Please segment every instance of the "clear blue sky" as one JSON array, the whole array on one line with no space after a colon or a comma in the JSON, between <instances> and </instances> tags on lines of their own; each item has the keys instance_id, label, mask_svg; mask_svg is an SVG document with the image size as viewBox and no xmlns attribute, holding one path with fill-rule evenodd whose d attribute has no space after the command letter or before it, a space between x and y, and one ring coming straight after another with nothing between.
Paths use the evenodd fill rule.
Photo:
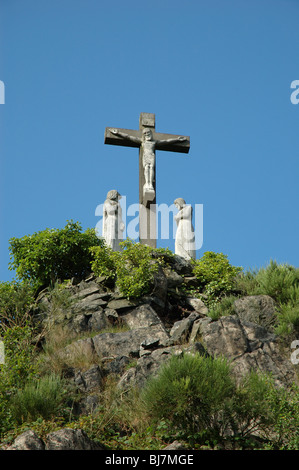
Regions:
<instances>
[{"instance_id":1,"label":"clear blue sky","mask_svg":"<svg viewBox=\"0 0 299 470\"><path fill-rule=\"evenodd\" d=\"M104 145L104 130L109 126L137 129L140 112L156 113L156 131L190 136L191 146L188 155L157 151L157 202L171 204L176 197L183 197L189 204L204 204L203 245L198 255L210 250L226 254L232 264L248 269L266 265L272 259L298 266L298 188L299 106L291 103L291 81L299 79L299 0L155 0L148 2L133 0L107 2L99 0L0 0L0 79L5 83L5 104L0 106L1 194L1 235L0 281L11 280L15 273L8 271L10 237L23 237L46 228L63 228L69 219L81 222L83 229L96 226L99 218L95 216L95 208L104 201L108 190L116 189L127 198L127 205L138 202L138 149ZM170 239L169 247L174 250L174 242Z\"/></svg>"}]
</instances>

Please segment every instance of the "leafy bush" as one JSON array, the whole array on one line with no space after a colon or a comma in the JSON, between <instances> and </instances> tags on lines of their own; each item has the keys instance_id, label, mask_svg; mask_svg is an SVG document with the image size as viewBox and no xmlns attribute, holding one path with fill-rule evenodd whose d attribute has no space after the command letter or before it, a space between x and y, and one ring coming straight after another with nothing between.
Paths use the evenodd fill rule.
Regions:
<instances>
[{"instance_id":1,"label":"leafy bush","mask_svg":"<svg viewBox=\"0 0 299 470\"><path fill-rule=\"evenodd\" d=\"M191 355L187 354L182 357L173 356L167 364L162 368L157 376L149 381L142 395L147 411L156 423L166 418L173 432L178 431L183 433L184 437L200 435L207 437L219 435L225 413L226 401L230 399L235 390L235 385L230 374L230 369L226 360L208 358L198 355Z\"/></svg>"},{"instance_id":2,"label":"leafy bush","mask_svg":"<svg viewBox=\"0 0 299 470\"><path fill-rule=\"evenodd\" d=\"M229 439L241 444L250 439L252 435L258 435L264 443L281 441L281 436L286 427L285 419L287 419L290 427L289 437L292 441L293 448L299 448L298 429L299 410L298 391L290 396L288 392L276 388L271 377L254 372L247 375L238 383L234 378L228 361L222 358L215 358L186 354L182 356L173 356L168 363L161 368L157 376L149 380L141 395L146 410L157 430L161 427L161 423L165 423L168 435L184 439L191 444L202 444L206 442L219 442Z\"/></svg>"},{"instance_id":3,"label":"leafy bush","mask_svg":"<svg viewBox=\"0 0 299 470\"><path fill-rule=\"evenodd\" d=\"M10 400L9 406L10 406L12 415L17 423L20 424L24 422L34 421L39 418L49 419L54 416L62 412L62 405L65 399L65 391L64 384L60 376L52 374L52 375L42 377L39 379L36 378L27 382L23 389L19 389Z\"/></svg>"},{"instance_id":4,"label":"leafy bush","mask_svg":"<svg viewBox=\"0 0 299 470\"><path fill-rule=\"evenodd\" d=\"M69 221L64 229L47 229L19 239L15 238L10 239L10 245L11 261L9 266L11 270L15 269L17 276L21 279L28 279L39 286L47 286L54 283L58 280L62 281L74 277L82 278L87 275L90 271L91 254L89 250L91 246L100 246L103 242L97 236L95 230L89 229L82 233L81 225L77 222Z\"/></svg>"},{"instance_id":5,"label":"leafy bush","mask_svg":"<svg viewBox=\"0 0 299 470\"><path fill-rule=\"evenodd\" d=\"M3 339L5 350L5 361L0 370L0 390L11 393L14 389L21 388L27 380L36 375L37 371L37 366L34 361L36 355L36 351L33 342L33 329L28 325L22 326L17 326L7 329L3 335Z\"/></svg>"},{"instance_id":6,"label":"leafy bush","mask_svg":"<svg viewBox=\"0 0 299 470\"><path fill-rule=\"evenodd\" d=\"M228 315L233 315L235 312L233 307L234 301L235 303L236 297L231 295L226 297L222 299L217 303L211 307L208 314L212 319L213 320L218 320L220 317Z\"/></svg>"},{"instance_id":7,"label":"leafy bush","mask_svg":"<svg viewBox=\"0 0 299 470\"><path fill-rule=\"evenodd\" d=\"M252 371L244 376L238 385L233 396L228 409L228 416L232 433L234 437L243 438L256 432L262 437L267 438L269 432L275 421L272 408L266 396L270 393L276 394L275 390L274 383L270 376Z\"/></svg>"},{"instance_id":8,"label":"leafy bush","mask_svg":"<svg viewBox=\"0 0 299 470\"><path fill-rule=\"evenodd\" d=\"M287 264L279 264L272 259L267 267L262 268L255 272L247 274L247 281L249 280L246 291L249 295L265 294L270 296L279 304L285 304L291 302L295 305L299 302L299 269Z\"/></svg>"},{"instance_id":9,"label":"leafy bush","mask_svg":"<svg viewBox=\"0 0 299 470\"><path fill-rule=\"evenodd\" d=\"M282 336L287 336L296 334L299 330L299 269L287 264L279 264L275 261L271 260L268 266L254 271L248 271L237 277L236 288L242 295L268 295L275 300L277 307L277 316L276 333Z\"/></svg>"},{"instance_id":10,"label":"leafy bush","mask_svg":"<svg viewBox=\"0 0 299 470\"><path fill-rule=\"evenodd\" d=\"M154 274L157 272L159 264L164 264L164 256L169 257L168 250L158 249L154 249L148 246L128 240L119 243L123 249L121 252L114 252L108 246L94 247L90 249L93 256L93 260L91 264L93 272L98 276L105 276L109 278L116 278L116 284L122 294L128 298L137 298L148 293L152 288L154 280Z\"/></svg>"},{"instance_id":11,"label":"leafy bush","mask_svg":"<svg viewBox=\"0 0 299 470\"><path fill-rule=\"evenodd\" d=\"M91 267L93 272L98 276L101 277L103 276L109 279L114 279L116 276L116 266L115 259L117 255L115 253L112 249L105 244L102 246L91 247L90 251L92 255Z\"/></svg>"},{"instance_id":12,"label":"leafy bush","mask_svg":"<svg viewBox=\"0 0 299 470\"><path fill-rule=\"evenodd\" d=\"M295 306L291 301L286 304L281 304L277 313L277 324L275 328L275 331L277 335L284 337L296 336L299 332L299 302Z\"/></svg>"},{"instance_id":13,"label":"leafy bush","mask_svg":"<svg viewBox=\"0 0 299 470\"><path fill-rule=\"evenodd\" d=\"M30 319L29 312L30 307L34 300L34 292L29 282L24 281L22 282L13 281L9 282L0 282L0 335L8 328L15 326L23 326L27 324Z\"/></svg>"},{"instance_id":14,"label":"leafy bush","mask_svg":"<svg viewBox=\"0 0 299 470\"><path fill-rule=\"evenodd\" d=\"M0 436L12 427L14 423L14 419L9 404L11 396L25 385L26 381L37 375L37 368L34 362L35 354L35 350L32 341L32 329L27 325L22 327L18 325L11 328L6 329L2 339L3 339L5 350L5 363L0 366Z\"/></svg>"},{"instance_id":15,"label":"leafy bush","mask_svg":"<svg viewBox=\"0 0 299 470\"><path fill-rule=\"evenodd\" d=\"M269 408L271 408L273 417L273 426L271 438L270 448L281 450L299 450L299 388L294 383L291 387L287 388L274 389L274 388L269 389L265 397L268 403Z\"/></svg>"},{"instance_id":16,"label":"leafy bush","mask_svg":"<svg viewBox=\"0 0 299 470\"><path fill-rule=\"evenodd\" d=\"M200 260L195 260L193 271L195 276L200 282L202 288L204 288L204 293L206 297L206 302L208 306L214 306L221 298L234 292L236 277L242 271L242 267L235 267L230 264L227 258L227 256L221 253L205 252Z\"/></svg>"}]
</instances>

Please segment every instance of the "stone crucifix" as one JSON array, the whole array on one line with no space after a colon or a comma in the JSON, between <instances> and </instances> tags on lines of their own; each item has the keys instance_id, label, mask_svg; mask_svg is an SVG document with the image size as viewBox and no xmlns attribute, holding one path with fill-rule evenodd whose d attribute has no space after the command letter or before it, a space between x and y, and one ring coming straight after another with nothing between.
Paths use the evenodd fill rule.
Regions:
<instances>
[{"instance_id":1,"label":"stone crucifix","mask_svg":"<svg viewBox=\"0 0 299 470\"><path fill-rule=\"evenodd\" d=\"M188 153L190 146L190 138L185 136L157 133L155 130L155 114L147 113L141 113L139 121L139 130L119 129L108 127L105 130L105 144L135 147L139 148L139 205L140 209L139 216L139 234L140 242L156 248L156 164L155 151L160 150L183 153Z\"/></svg>"}]
</instances>

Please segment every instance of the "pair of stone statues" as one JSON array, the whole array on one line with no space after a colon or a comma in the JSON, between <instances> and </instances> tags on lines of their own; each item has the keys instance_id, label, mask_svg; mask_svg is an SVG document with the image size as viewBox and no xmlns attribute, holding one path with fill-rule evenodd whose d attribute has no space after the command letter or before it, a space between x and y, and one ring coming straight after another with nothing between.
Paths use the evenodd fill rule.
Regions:
<instances>
[{"instance_id":1,"label":"pair of stone statues","mask_svg":"<svg viewBox=\"0 0 299 470\"><path fill-rule=\"evenodd\" d=\"M115 189L108 192L103 209L103 237L107 245L115 251L120 251L120 242L123 238L123 232L125 227L122 218L122 212L120 202L121 196ZM177 198L174 203L179 212L175 215L175 219L177 226L175 245L175 254L176 254L186 259L195 259L196 257L194 229L192 223L192 207L186 204L185 200L181 198Z\"/></svg>"}]
</instances>

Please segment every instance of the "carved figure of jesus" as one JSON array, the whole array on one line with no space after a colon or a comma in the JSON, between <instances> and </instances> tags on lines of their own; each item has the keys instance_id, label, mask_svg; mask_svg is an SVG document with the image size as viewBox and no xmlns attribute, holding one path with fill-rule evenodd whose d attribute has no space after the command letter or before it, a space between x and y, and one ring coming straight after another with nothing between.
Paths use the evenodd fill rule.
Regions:
<instances>
[{"instance_id":1,"label":"carved figure of jesus","mask_svg":"<svg viewBox=\"0 0 299 470\"><path fill-rule=\"evenodd\" d=\"M154 191L153 183L155 171L155 156L156 144L158 143L163 145L164 144L180 142L187 141L186 137L182 137L166 139L162 140L154 140L152 130L149 128L144 128L142 132L142 137L137 137L121 132L116 129L111 129L111 133L118 136L131 141L139 144L143 151L143 165L144 175L145 181L144 190L149 191Z\"/></svg>"}]
</instances>

